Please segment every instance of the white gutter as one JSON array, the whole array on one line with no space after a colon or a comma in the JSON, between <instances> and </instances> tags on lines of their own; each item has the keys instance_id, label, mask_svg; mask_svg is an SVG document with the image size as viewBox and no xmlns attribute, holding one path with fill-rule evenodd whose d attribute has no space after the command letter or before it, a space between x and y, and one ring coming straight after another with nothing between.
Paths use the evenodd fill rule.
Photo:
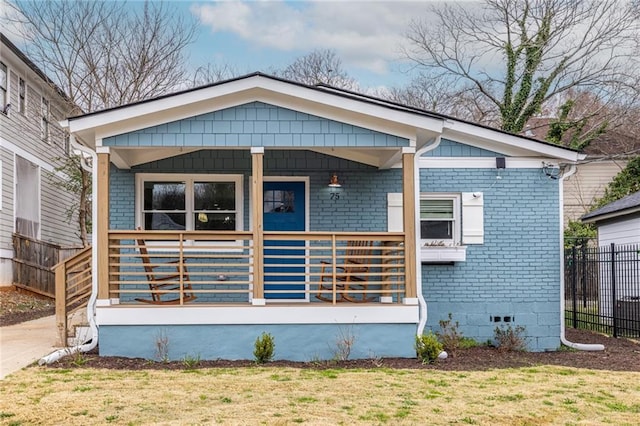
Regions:
<instances>
[{"instance_id":1,"label":"white gutter","mask_svg":"<svg viewBox=\"0 0 640 426\"><path fill-rule=\"evenodd\" d=\"M85 343L71 347L62 348L46 356L39 360L39 365L49 364L54 362L65 356L80 352L86 352L90 351L96 347L98 343L98 330L95 318L95 309L98 292L97 259L97 255L96 251L97 245L97 232L92 232L92 288L90 297L87 306L87 317L90 329L91 339L89 343ZM74 135L70 135L70 143L72 148L91 156L92 162L91 166L86 163L86 159L82 156L81 163L82 168L92 174L92 193L97 195L97 180L93 172L97 164L97 157L96 153L88 148L77 143ZM92 209L92 223L97 224L97 212L99 206L94 205ZM66 344L66 336L63 337Z\"/></svg>"},{"instance_id":2,"label":"white gutter","mask_svg":"<svg viewBox=\"0 0 640 426\"><path fill-rule=\"evenodd\" d=\"M604 350L604 345L600 344L592 344L576 343L568 341L565 335L565 282L564 271L565 267L564 244L564 233L563 226L560 226L560 234L559 239L560 253L560 335L561 343L573 349L588 351L599 351ZM568 172L563 174L559 180L559 218L562 224L563 223L564 213L564 197L563 190L564 180L574 174L577 169L575 164L572 164Z\"/></svg>"},{"instance_id":3,"label":"white gutter","mask_svg":"<svg viewBox=\"0 0 640 426\"><path fill-rule=\"evenodd\" d=\"M433 150L437 148L441 141L441 135L438 135L432 143L428 144L417 150L414 156L414 160L415 196L415 205L418 211L420 203L420 157L425 153ZM428 314L427 305L422 292L422 264L418 260L416 268L417 294L419 306L419 319L417 331L417 335L420 336L423 334L427 319ZM421 240L419 232L416 232L416 247L418 252L416 255L417 259L420 259L420 254ZM415 229L420 230L420 217L417 213L415 216Z\"/></svg>"}]
</instances>

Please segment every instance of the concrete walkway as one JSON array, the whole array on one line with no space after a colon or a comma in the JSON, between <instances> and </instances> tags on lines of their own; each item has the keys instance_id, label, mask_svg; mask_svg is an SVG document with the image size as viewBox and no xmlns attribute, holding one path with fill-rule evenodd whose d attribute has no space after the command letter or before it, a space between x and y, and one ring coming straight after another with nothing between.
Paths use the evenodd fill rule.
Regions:
<instances>
[{"instance_id":1,"label":"concrete walkway","mask_svg":"<svg viewBox=\"0 0 640 426\"><path fill-rule=\"evenodd\" d=\"M0 379L4 379L8 375L21 369L37 361L42 357L49 354L57 348L54 346L57 342L57 331L55 323L55 316L50 316L10 326L0 327Z\"/></svg>"}]
</instances>

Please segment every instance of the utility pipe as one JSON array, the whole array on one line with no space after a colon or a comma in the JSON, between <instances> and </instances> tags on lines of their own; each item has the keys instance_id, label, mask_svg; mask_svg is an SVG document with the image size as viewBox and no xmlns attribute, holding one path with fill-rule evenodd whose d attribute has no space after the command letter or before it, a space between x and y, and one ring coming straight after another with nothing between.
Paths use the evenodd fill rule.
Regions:
<instances>
[{"instance_id":1,"label":"utility pipe","mask_svg":"<svg viewBox=\"0 0 640 426\"><path fill-rule=\"evenodd\" d=\"M565 320L564 316L565 310L565 277L564 270L565 266L564 249L564 237L563 226L560 226L559 240L560 252L559 250L560 260L560 335L561 343L574 349L586 351L600 351L604 350L604 345L600 344L587 344L570 342L565 335ZM571 164L568 172L563 174L559 180L559 215L560 221L563 221L564 215L564 197L563 190L564 180L574 174L577 169L575 164Z\"/></svg>"},{"instance_id":2,"label":"utility pipe","mask_svg":"<svg viewBox=\"0 0 640 426\"><path fill-rule=\"evenodd\" d=\"M83 343L75 346L62 348L44 357L39 360L39 365L49 364L54 362L65 356L80 352L86 352L90 351L96 347L98 343L98 330L95 318L95 309L98 292L97 261L97 256L95 252L97 245L97 233L92 231L92 288L86 311L90 329L91 339L88 343ZM87 164L85 156L81 156L81 165L83 169L92 174L92 193L97 195L97 180L93 173L94 168L97 163L97 154L92 150L77 143L74 135L70 135L70 143L72 148L90 156L92 160L92 165ZM99 206L94 205L92 209L92 223L97 223L97 211ZM65 342L66 344L66 336L63 336Z\"/></svg>"}]
</instances>

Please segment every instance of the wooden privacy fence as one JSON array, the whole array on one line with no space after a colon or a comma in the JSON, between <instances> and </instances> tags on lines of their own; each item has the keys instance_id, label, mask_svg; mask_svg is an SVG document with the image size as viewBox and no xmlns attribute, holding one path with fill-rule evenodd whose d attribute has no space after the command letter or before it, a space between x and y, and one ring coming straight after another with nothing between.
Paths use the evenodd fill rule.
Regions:
<instances>
[{"instance_id":1,"label":"wooden privacy fence","mask_svg":"<svg viewBox=\"0 0 640 426\"><path fill-rule=\"evenodd\" d=\"M53 269L56 264L72 256L81 249L77 248L64 248L58 245L33 239L19 234L13 234L13 245L14 249L13 266L13 283L28 290L54 298L55 296L55 274Z\"/></svg>"}]
</instances>

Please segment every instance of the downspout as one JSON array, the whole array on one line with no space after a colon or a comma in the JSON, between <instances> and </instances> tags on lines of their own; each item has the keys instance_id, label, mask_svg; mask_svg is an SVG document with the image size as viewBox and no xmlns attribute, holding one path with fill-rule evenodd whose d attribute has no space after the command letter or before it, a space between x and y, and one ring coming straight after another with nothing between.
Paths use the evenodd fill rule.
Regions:
<instances>
[{"instance_id":1,"label":"downspout","mask_svg":"<svg viewBox=\"0 0 640 426\"><path fill-rule=\"evenodd\" d=\"M587 351L599 351L604 350L604 345L600 344L592 344L576 343L568 341L565 335L565 320L564 316L565 310L565 277L564 271L565 267L564 244L564 235L563 226L560 226L559 244L560 264L560 337L561 343L573 349ZM577 172L576 164L571 164L569 171L563 174L559 180L559 215L560 221L563 221L564 215L564 196L563 192L564 180Z\"/></svg>"},{"instance_id":2,"label":"downspout","mask_svg":"<svg viewBox=\"0 0 640 426\"><path fill-rule=\"evenodd\" d=\"M423 333L426 325L428 313L426 300L424 298L422 290L422 264L418 260L416 270L416 279L417 293L419 308L419 320L417 330L417 336L421 336ZM415 186L416 190L414 195L415 197L415 206L419 206L420 198L420 159L423 154L437 148L441 141L441 135L438 135L433 142L424 146L416 151L414 158L414 168ZM419 252L421 246L421 241L419 233L416 232L416 246ZM419 214L415 214L415 220L416 222L415 229L420 230L420 219ZM419 258L419 253L417 255Z\"/></svg>"},{"instance_id":3,"label":"downspout","mask_svg":"<svg viewBox=\"0 0 640 426\"><path fill-rule=\"evenodd\" d=\"M91 294L87 306L87 317L89 324L91 336L91 340L87 343L60 349L44 357L39 360L39 365L49 364L54 362L65 356L80 352L86 352L90 351L96 347L98 343L98 330L95 318L95 309L98 292L97 261L97 256L95 252L97 245L97 232L92 232L92 285ZM92 150L77 143L74 136L70 134L70 144L72 148L90 156L92 160L92 165L87 164L85 157L81 157L81 165L84 170L92 174L92 193L97 195L97 180L93 174L93 168L97 163L97 154ZM97 224L97 206L93 206L92 211L92 223Z\"/></svg>"}]
</instances>

